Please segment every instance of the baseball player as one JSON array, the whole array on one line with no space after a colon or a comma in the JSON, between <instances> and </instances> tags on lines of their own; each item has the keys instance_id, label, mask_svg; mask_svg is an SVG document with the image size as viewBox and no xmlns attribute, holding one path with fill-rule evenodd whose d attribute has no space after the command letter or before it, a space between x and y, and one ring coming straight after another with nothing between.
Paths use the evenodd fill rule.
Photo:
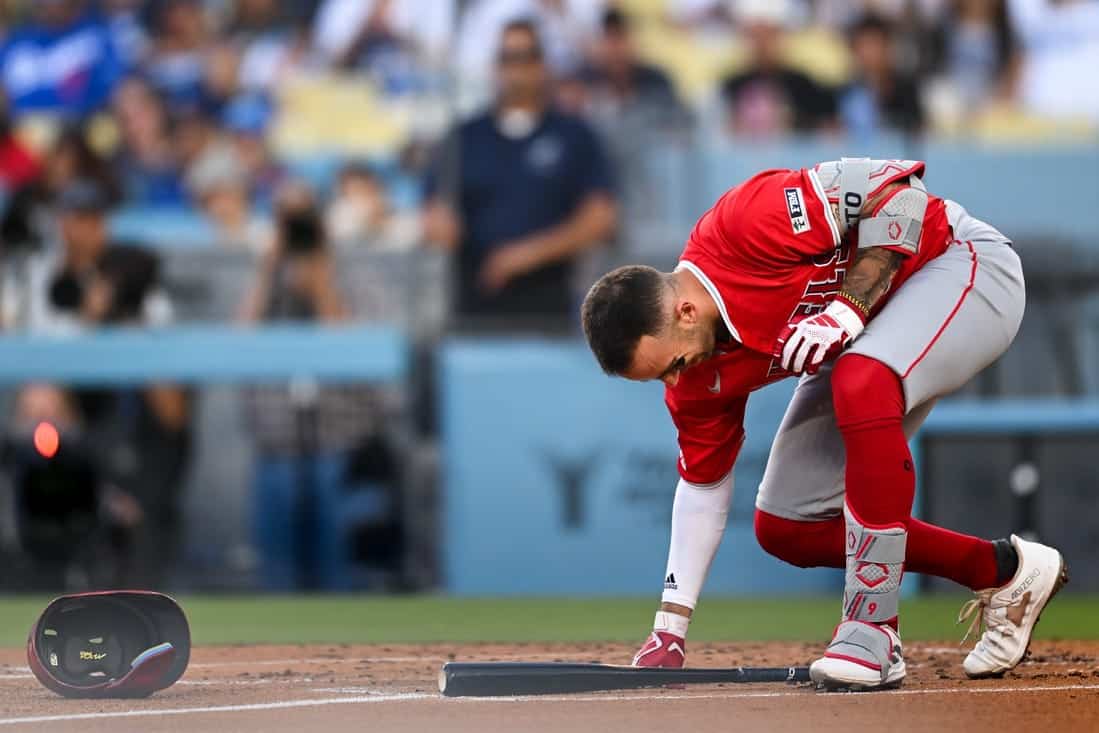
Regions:
<instances>
[{"instance_id":1,"label":"baseball player","mask_svg":"<svg viewBox=\"0 0 1099 733\"><path fill-rule=\"evenodd\" d=\"M825 688L876 689L899 685L905 676L898 616L900 580L905 569L951 579L977 592L961 616L986 629L964 661L964 672L973 678L1000 675L1022 661L1040 613L1067 578L1064 560L1056 549L1016 537L989 541L934 526L911 517L916 474L907 443L940 397L959 388L1008 349L1019 327L1026 301L1020 261L1006 236L968 214L960 204L931 195L922 183L926 166L920 161L847 158L806 169L764 171L727 192L695 225L676 269L668 274L643 266L622 267L600 278L585 298L581 317L588 342L605 373L635 380L662 379L681 450L665 588L652 634L633 660L636 666L682 667L689 621L724 530L733 487L733 465L744 436L743 419L749 392L782 378L801 375L775 440L758 494L754 532L768 553L799 567L846 568L841 620L823 656L811 665L811 678Z\"/></svg>"}]
</instances>

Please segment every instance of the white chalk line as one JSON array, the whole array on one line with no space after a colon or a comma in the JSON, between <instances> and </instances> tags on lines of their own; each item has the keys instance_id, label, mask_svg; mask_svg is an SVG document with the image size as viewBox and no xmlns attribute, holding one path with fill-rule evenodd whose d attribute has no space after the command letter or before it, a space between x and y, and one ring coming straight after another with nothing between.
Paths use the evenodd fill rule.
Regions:
<instances>
[{"instance_id":1,"label":"white chalk line","mask_svg":"<svg viewBox=\"0 0 1099 733\"><path fill-rule=\"evenodd\" d=\"M555 696L530 696L487 698L461 698L450 700L428 693L386 693L332 698L291 700L279 702L185 708L173 708L24 717L0 719L0 726L9 725L116 718L244 712L349 704L361 704L434 700L447 703L474 704L478 703L565 702L572 704L588 702L621 702L720 699L745 699L803 697L814 692L804 687L797 690L692 694L634 694ZM1032 693L1099 690L1099 684L1022 687L917 689L902 689L867 694L901 696L957 694L1028 694ZM828 700L864 700L865 694L825 694Z\"/></svg>"},{"instance_id":2,"label":"white chalk line","mask_svg":"<svg viewBox=\"0 0 1099 733\"><path fill-rule=\"evenodd\" d=\"M187 686L207 686L211 687L230 686L255 686L277 684L312 684L315 680L310 677L297 677L295 678L264 678L248 680L242 679L181 680L175 684Z\"/></svg>"},{"instance_id":3,"label":"white chalk line","mask_svg":"<svg viewBox=\"0 0 1099 733\"><path fill-rule=\"evenodd\" d=\"M318 664L329 663L333 664L360 663L396 663L431 662L442 659L442 657L418 656L394 656L390 657L323 657L288 659L231 661L196 663L190 664L188 668L216 668L236 666L277 666L299 664Z\"/></svg>"},{"instance_id":4,"label":"white chalk line","mask_svg":"<svg viewBox=\"0 0 1099 733\"><path fill-rule=\"evenodd\" d=\"M1029 687L967 688L899 689L865 693L817 693L808 685L795 689L776 691L754 691L713 693L630 694L594 695L517 696L488 698L453 698L459 702L532 702L536 701L557 702L607 702L663 700L777 698L804 697L808 694L818 694L827 699L863 699L868 695L912 696L917 695L1029 693L1091 690L1099 690L1099 683L1078 685L1058 685Z\"/></svg>"}]
</instances>

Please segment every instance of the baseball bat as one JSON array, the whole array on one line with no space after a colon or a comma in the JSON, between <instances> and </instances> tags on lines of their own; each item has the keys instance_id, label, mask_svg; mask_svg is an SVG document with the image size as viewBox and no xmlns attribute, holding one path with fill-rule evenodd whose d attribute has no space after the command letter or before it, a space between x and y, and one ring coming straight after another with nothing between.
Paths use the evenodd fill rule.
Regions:
<instances>
[{"instance_id":1,"label":"baseball bat","mask_svg":"<svg viewBox=\"0 0 1099 733\"><path fill-rule=\"evenodd\" d=\"M614 690L622 690L685 684L803 682L809 681L808 667L755 667L670 669L666 668L647 668L589 663L538 663L518 662L452 663L444 664L439 675L439 690L446 697L481 697L575 693Z\"/></svg>"}]
</instances>

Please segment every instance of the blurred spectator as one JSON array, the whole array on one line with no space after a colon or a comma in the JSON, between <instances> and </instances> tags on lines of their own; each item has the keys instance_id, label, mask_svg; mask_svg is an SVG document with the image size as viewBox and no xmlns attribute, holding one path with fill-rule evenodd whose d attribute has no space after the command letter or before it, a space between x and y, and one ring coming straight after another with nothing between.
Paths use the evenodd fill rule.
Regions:
<instances>
[{"instance_id":1,"label":"blurred spectator","mask_svg":"<svg viewBox=\"0 0 1099 733\"><path fill-rule=\"evenodd\" d=\"M571 283L572 265L579 254L597 246L612 234L617 217L608 162L592 131L582 121L554 110L548 101L548 75L538 34L530 21L514 21L505 28L498 46L499 92L494 108L459 126L449 138L429 180L424 222L426 238L435 245L456 253L458 277L458 312L461 317L536 319L542 326L571 324L574 305Z\"/></svg>"},{"instance_id":2,"label":"blurred spectator","mask_svg":"<svg viewBox=\"0 0 1099 733\"><path fill-rule=\"evenodd\" d=\"M737 135L766 136L791 132L806 133L831 128L835 121L835 101L831 92L819 85L803 73L787 66L782 59L782 46L787 28L794 18L794 0L735 0L734 14L742 35L749 46L750 60L746 69L725 79L721 85L721 94L727 109L727 129Z\"/></svg>"},{"instance_id":3,"label":"blurred spectator","mask_svg":"<svg viewBox=\"0 0 1099 733\"><path fill-rule=\"evenodd\" d=\"M199 109L208 114L215 115L222 113L233 102L240 90L240 73L241 55L236 45L229 42L221 42L213 45L207 54L200 97Z\"/></svg>"},{"instance_id":4,"label":"blurred spectator","mask_svg":"<svg viewBox=\"0 0 1099 733\"><path fill-rule=\"evenodd\" d=\"M164 98L170 110L201 109L205 105L204 90L208 64L214 49L214 43L208 28L201 0L163 0L153 10L153 41L145 70L152 84Z\"/></svg>"},{"instance_id":5,"label":"blurred spectator","mask_svg":"<svg viewBox=\"0 0 1099 733\"><path fill-rule=\"evenodd\" d=\"M316 588L331 590L347 589L354 581L348 571L351 525L365 521L381 525L393 519L392 487L356 497L355 453L380 430L380 407L374 391L357 385L300 385L253 387L245 391L245 416L258 450L254 470L253 513L255 536L262 560L262 577L265 588L273 590ZM278 229L274 247L260 261L255 282L242 305L242 318L248 322L302 321L324 323L343 321L349 313L335 281L335 267L321 212L310 190L295 182L281 187L277 201Z\"/></svg>"},{"instance_id":6,"label":"blurred spectator","mask_svg":"<svg viewBox=\"0 0 1099 733\"><path fill-rule=\"evenodd\" d=\"M891 24L895 25L918 18L925 20L926 16L941 11L943 6L951 0L886 0L811 0L806 4L814 22L835 29L849 28L861 18L868 15L881 18Z\"/></svg>"},{"instance_id":7,"label":"blurred spectator","mask_svg":"<svg viewBox=\"0 0 1099 733\"><path fill-rule=\"evenodd\" d=\"M124 69L133 70L144 60L149 48L149 39L142 22L140 10L144 4L143 0L102 0L101 4L115 49Z\"/></svg>"},{"instance_id":8,"label":"blurred spectator","mask_svg":"<svg viewBox=\"0 0 1099 733\"><path fill-rule=\"evenodd\" d=\"M129 77L119 88L114 99L114 111L120 134L120 143L115 162L123 177L122 185L129 203L136 205L175 205L183 203L186 198L166 111L158 95L146 81L138 77Z\"/></svg>"},{"instance_id":9,"label":"blurred spectator","mask_svg":"<svg viewBox=\"0 0 1099 733\"><path fill-rule=\"evenodd\" d=\"M114 173L107 160L92 147L84 128L74 126L65 128L56 139L47 156L43 180L50 199L54 200L73 183L79 180L93 182L110 206L118 203L120 193Z\"/></svg>"},{"instance_id":10,"label":"blurred spectator","mask_svg":"<svg viewBox=\"0 0 1099 733\"><path fill-rule=\"evenodd\" d=\"M1006 0L1012 28L1020 40L1024 52L1019 79L1019 99L1027 110L1036 115L1060 118L1082 118L1099 125L1099 54L1099 3L1092 1L1063 0Z\"/></svg>"},{"instance_id":11,"label":"blurred spectator","mask_svg":"<svg viewBox=\"0 0 1099 733\"><path fill-rule=\"evenodd\" d=\"M609 120L609 128L621 130L619 125L636 119L637 127L648 128L657 127L681 129L690 123L690 115L679 100L669 76L660 69L641 61L635 47L629 18L620 10L611 8L605 12L602 22L602 33L593 45L592 62L581 75L590 91L590 105L598 118Z\"/></svg>"},{"instance_id":12,"label":"blurred spectator","mask_svg":"<svg viewBox=\"0 0 1099 733\"><path fill-rule=\"evenodd\" d=\"M580 66L590 43L598 33L605 4L604 0L473 0L464 7L457 29L453 59L461 78L471 89L472 94L477 95L481 89L490 89L493 76L495 43L509 23L520 19L531 20L540 34L546 63L553 75L573 74Z\"/></svg>"},{"instance_id":13,"label":"blurred spectator","mask_svg":"<svg viewBox=\"0 0 1099 733\"><path fill-rule=\"evenodd\" d=\"M94 181L78 179L67 184L57 197L59 250L44 253L31 262L24 282L21 325L35 331L66 331L107 322L162 322L170 318L170 305L157 287L158 264L155 256L140 248L111 242L106 217L111 204L110 194Z\"/></svg>"},{"instance_id":14,"label":"blurred spectator","mask_svg":"<svg viewBox=\"0 0 1099 733\"><path fill-rule=\"evenodd\" d=\"M272 243L262 258L256 281L243 305L242 317L247 323L268 319L334 321L343 320L349 314L343 297L336 288L331 250L323 218L312 191L303 183L291 180L280 188L276 205L276 226Z\"/></svg>"},{"instance_id":15,"label":"blurred spectator","mask_svg":"<svg viewBox=\"0 0 1099 733\"><path fill-rule=\"evenodd\" d=\"M384 86L395 92L401 76L417 76L416 63L443 64L454 22L455 0L322 0L317 10L313 32L313 45L327 64L340 68L369 68L385 81Z\"/></svg>"},{"instance_id":16,"label":"blurred spectator","mask_svg":"<svg viewBox=\"0 0 1099 733\"><path fill-rule=\"evenodd\" d=\"M238 4L234 40L242 46L239 68L239 86L246 92L273 93L280 84L315 66L315 54L311 44L312 16L296 4L292 10L274 0L247 0Z\"/></svg>"},{"instance_id":17,"label":"blurred spectator","mask_svg":"<svg viewBox=\"0 0 1099 733\"><path fill-rule=\"evenodd\" d=\"M924 123L924 113L921 100L921 91L915 78L898 70L893 37L893 25L881 16L866 15L854 23L848 32L856 70L854 80L840 93L839 108L843 129L849 134L859 138L871 138L885 131L894 131L910 134L921 133Z\"/></svg>"},{"instance_id":18,"label":"blurred spectator","mask_svg":"<svg viewBox=\"0 0 1099 733\"><path fill-rule=\"evenodd\" d=\"M563 109L583 114L599 131L611 155L618 185L618 196L623 209L634 213L622 222L618 244L631 247L642 241L654 241L652 222L668 209L665 201L660 200L661 191L651 172L651 149L684 142L692 133L692 114L680 101L668 76L660 69L643 62L636 51L630 19L621 10L611 8L604 13L602 33L593 45L590 64L576 74L557 79L557 101Z\"/></svg>"},{"instance_id":19,"label":"blurred spectator","mask_svg":"<svg viewBox=\"0 0 1099 733\"><path fill-rule=\"evenodd\" d=\"M335 194L328 206L325 215L328 234L334 245L338 247L360 246L366 244L376 248L395 249L408 249L419 242L419 224L416 217L396 212L392 209L384 183L368 165L351 163L345 166L339 174Z\"/></svg>"},{"instance_id":20,"label":"blurred spectator","mask_svg":"<svg viewBox=\"0 0 1099 733\"><path fill-rule=\"evenodd\" d=\"M225 109L221 117L222 127L228 134L236 156L243 167L253 202L266 207L272 202L276 191L286 179L285 169L276 159L270 148L267 133L273 114L272 104L269 98L258 94L250 94L237 97Z\"/></svg>"},{"instance_id":21,"label":"blurred spectator","mask_svg":"<svg viewBox=\"0 0 1099 733\"><path fill-rule=\"evenodd\" d=\"M196 162L210 146L219 142L218 131L215 121L208 116L199 112L187 112L176 115L170 124L170 136L174 151L174 156L181 171L189 171Z\"/></svg>"},{"instance_id":22,"label":"blurred spectator","mask_svg":"<svg viewBox=\"0 0 1099 733\"><path fill-rule=\"evenodd\" d=\"M77 180L91 181L103 192L110 204L117 203L119 193L112 172L106 161L91 148L83 128L74 126L63 129L45 156L36 179L13 192L7 203L0 229L5 245L11 247L17 246L38 247L58 239L56 203L60 194Z\"/></svg>"},{"instance_id":23,"label":"blurred spectator","mask_svg":"<svg viewBox=\"0 0 1099 733\"><path fill-rule=\"evenodd\" d=\"M71 119L82 118L102 107L108 100L123 71L122 63L107 25L89 11L84 0L40 0L34 4L33 19L27 24L13 28L0 47L0 72L12 115L17 118L29 113L44 113Z\"/></svg>"},{"instance_id":24,"label":"blurred spectator","mask_svg":"<svg viewBox=\"0 0 1099 733\"><path fill-rule=\"evenodd\" d=\"M205 149L187 172L187 185L196 202L212 223L215 234L215 245L230 248L242 248L255 253L263 253L270 249L273 235L271 225L267 218L257 213L251 199L247 169L234 149L223 143L214 143Z\"/></svg>"},{"instance_id":25,"label":"blurred spectator","mask_svg":"<svg viewBox=\"0 0 1099 733\"><path fill-rule=\"evenodd\" d=\"M1012 43L1003 0L957 0L941 26L943 36L943 71L955 94L962 109L962 116L970 116L995 95L1003 92L1005 75L1012 57Z\"/></svg>"}]
</instances>

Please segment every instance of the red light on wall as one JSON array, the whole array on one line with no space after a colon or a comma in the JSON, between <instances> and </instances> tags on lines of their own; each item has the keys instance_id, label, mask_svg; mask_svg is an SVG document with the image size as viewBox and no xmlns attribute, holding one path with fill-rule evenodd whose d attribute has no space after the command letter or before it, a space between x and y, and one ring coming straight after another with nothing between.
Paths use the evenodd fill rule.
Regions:
<instances>
[{"instance_id":1,"label":"red light on wall","mask_svg":"<svg viewBox=\"0 0 1099 733\"><path fill-rule=\"evenodd\" d=\"M56 428L48 422L41 422L36 426L33 436L33 442L36 450L44 457L48 459L52 458L57 452L59 447L60 437Z\"/></svg>"}]
</instances>

